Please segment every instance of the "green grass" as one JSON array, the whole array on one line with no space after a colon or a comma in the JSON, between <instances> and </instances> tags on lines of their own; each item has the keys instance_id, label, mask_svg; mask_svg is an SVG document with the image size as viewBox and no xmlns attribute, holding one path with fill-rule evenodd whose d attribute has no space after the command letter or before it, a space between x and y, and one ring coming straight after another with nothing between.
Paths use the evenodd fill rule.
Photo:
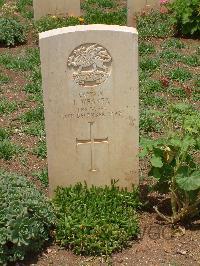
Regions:
<instances>
[{"instance_id":1,"label":"green grass","mask_svg":"<svg viewBox=\"0 0 200 266\"><path fill-rule=\"evenodd\" d=\"M14 70L17 71L24 71L33 70L35 66L40 65L39 50L38 48L31 48L33 49L28 49L25 51L25 55L23 54L15 56L10 53L5 53L0 55L0 65L2 65L8 69Z\"/></svg>"},{"instance_id":2,"label":"green grass","mask_svg":"<svg viewBox=\"0 0 200 266\"><path fill-rule=\"evenodd\" d=\"M142 107L145 106L157 107L159 109L163 107L164 105L165 107L166 102L167 101L163 98L159 96L153 95L147 95L146 97L146 94L144 98L144 95L141 100L141 105Z\"/></svg>"},{"instance_id":3,"label":"green grass","mask_svg":"<svg viewBox=\"0 0 200 266\"><path fill-rule=\"evenodd\" d=\"M51 30L53 29L65 27L79 25L80 23L79 19L75 17L69 17L67 18L63 17L45 16L47 17L42 17L41 19L36 22L35 21L35 26L38 32L41 32Z\"/></svg>"},{"instance_id":4,"label":"green grass","mask_svg":"<svg viewBox=\"0 0 200 266\"><path fill-rule=\"evenodd\" d=\"M155 46L153 44L145 42L140 42L139 45L139 55L141 56L151 54L156 52Z\"/></svg>"},{"instance_id":5,"label":"green grass","mask_svg":"<svg viewBox=\"0 0 200 266\"><path fill-rule=\"evenodd\" d=\"M84 17L86 25L87 24L99 24L118 25L126 25L126 10L124 9L120 9L120 10L107 13L108 12L102 12L101 10L95 9L91 9Z\"/></svg>"},{"instance_id":6,"label":"green grass","mask_svg":"<svg viewBox=\"0 0 200 266\"><path fill-rule=\"evenodd\" d=\"M183 68L179 67L174 69L173 69L169 71L169 74L168 74L171 79L176 81L183 82L184 82L191 79L192 77L191 71L190 73L188 70L187 70Z\"/></svg>"},{"instance_id":7,"label":"green grass","mask_svg":"<svg viewBox=\"0 0 200 266\"><path fill-rule=\"evenodd\" d=\"M8 100L10 99L3 98L1 99L0 100L0 114L8 114L12 113L18 109L18 105L17 102L13 101Z\"/></svg>"},{"instance_id":8,"label":"green grass","mask_svg":"<svg viewBox=\"0 0 200 266\"><path fill-rule=\"evenodd\" d=\"M0 0L0 8L5 4L5 0Z\"/></svg>"},{"instance_id":9,"label":"green grass","mask_svg":"<svg viewBox=\"0 0 200 266\"><path fill-rule=\"evenodd\" d=\"M144 94L148 95L156 92L160 92L164 90L163 89L162 85L159 80L152 79L148 78L145 78L147 79L141 81L140 84L140 90L142 94L146 93Z\"/></svg>"},{"instance_id":10,"label":"green grass","mask_svg":"<svg viewBox=\"0 0 200 266\"><path fill-rule=\"evenodd\" d=\"M182 88L176 87L170 87L168 90L169 93L173 96L180 98L186 98L186 96L187 96L185 92Z\"/></svg>"},{"instance_id":11,"label":"green grass","mask_svg":"<svg viewBox=\"0 0 200 266\"><path fill-rule=\"evenodd\" d=\"M162 14L159 12L153 11L153 12L147 15L142 16L138 16L137 21L137 27L139 34L139 35L141 38L152 37L158 37L160 38L172 36L174 33L173 25L174 25L173 19L167 14Z\"/></svg>"},{"instance_id":12,"label":"green grass","mask_svg":"<svg viewBox=\"0 0 200 266\"><path fill-rule=\"evenodd\" d=\"M33 10L32 12L31 8L33 5L33 1L31 0L17 0L17 1L16 5L18 10L21 14L24 17L28 19L32 19L33 17Z\"/></svg>"},{"instance_id":13,"label":"green grass","mask_svg":"<svg viewBox=\"0 0 200 266\"><path fill-rule=\"evenodd\" d=\"M186 46L180 39L176 38L169 38L171 39L167 39L162 43L161 47L162 45L162 48L167 48L178 49L182 49L186 47Z\"/></svg>"},{"instance_id":14,"label":"green grass","mask_svg":"<svg viewBox=\"0 0 200 266\"><path fill-rule=\"evenodd\" d=\"M29 82L25 85L24 90L28 93L36 94L41 93L42 89L42 79L41 74L40 67L36 67L32 70L31 74L28 79L29 79Z\"/></svg>"},{"instance_id":15,"label":"green grass","mask_svg":"<svg viewBox=\"0 0 200 266\"><path fill-rule=\"evenodd\" d=\"M0 74L0 85L6 84L10 82L11 80L11 78L6 75L5 75L1 73Z\"/></svg>"},{"instance_id":16,"label":"green grass","mask_svg":"<svg viewBox=\"0 0 200 266\"><path fill-rule=\"evenodd\" d=\"M23 126L23 132L28 135L33 136L41 137L45 136L44 126L44 122L43 121L39 121L35 122L36 121L32 122L28 125L27 124L24 128Z\"/></svg>"},{"instance_id":17,"label":"green grass","mask_svg":"<svg viewBox=\"0 0 200 266\"><path fill-rule=\"evenodd\" d=\"M25 123L36 122L40 122L44 120L44 108L40 106L28 111L24 114L21 117L22 122Z\"/></svg>"},{"instance_id":18,"label":"green grass","mask_svg":"<svg viewBox=\"0 0 200 266\"><path fill-rule=\"evenodd\" d=\"M117 7L117 3L115 1L111 0L87 0L83 2L81 6L84 11L85 9L88 13L90 10L90 9L95 8L99 8L108 9L115 8Z\"/></svg>"},{"instance_id":19,"label":"green grass","mask_svg":"<svg viewBox=\"0 0 200 266\"><path fill-rule=\"evenodd\" d=\"M185 64L189 66L195 67L199 67L200 65L200 56L194 55L190 55L186 56L183 56L181 61Z\"/></svg>"},{"instance_id":20,"label":"green grass","mask_svg":"<svg viewBox=\"0 0 200 266\"><path fill-rule=\"evenodd\" d=\"M160 60L156 58L142 57L139 65L141 70L144 71L146 71L152 73L154 71L159 68L160 64Z\"/></svg>"},{"instance_id":21,"label":"green grass","mask_svg":"<svg viewBox=\"0 0 200 266\"><path fill-rule=\"evenodd\" d=\"M37 155L38 158L42 159L46 159L47 157L47 150L46 141L44 140L40 140L38 143L37 147L36 147L33 152L36 156Z\"/></svg>"},{"instance_id":22,"label":"green grass","mask_svg":"<svg viewBox=\"0 0 200 266\"><path fill-rule=\"evenodd\" d=\"M36 172L35 171L32 175L38 179L43 185L44 187L48 187L49 182L48 179L48 171L47 169L43 169L43 170Z\"/></svg>"},{"instance_id":23,"label":"green grass","mask_svg":"<svg viewBox=\"0 0 200 266\"><path fill-rule=\"evenodd\" d=\"M146 109L141 110L140 115L140 132L143 136L143 134L148 134L150 132L160 132L162 128L162 124L158 119L161 114L160 112L154 110L150 110L145 108Z\"/></svg>"},{"instance_id":24,"label":"green grass","mask_svg":"<svg viewBox=\"0 0 200 266\"><path fill-rule=\"evenodd\" d=\"M2 141L6 139L9 139L10 135L10 133L7 129L1 128L0 129L0 141Z\"/></svg>"},{"instance_id":25,"label":"green grass","mask_svg":"<svg viewBox=\"0 0 200 266\"><path fill-rule=\"evenodd\" d=\"M23 150L23 148L22 147L11 142L9 139L6 138L2 141L0 141L0 159L9 160L10 160L16 155L20 154Z\"/></svg>"},{"instance_id":26,"label":"green grass","mask_svg":"<svg viewBox=\"0 0 200 266\"><path fill-rule=\"evenodd\" d=\"M184 56L179 53L170 49L166 49L164 50L160 53L160 57L163 59L164 59L165 62L171 63L175 61L181 61L181 58Z\"/></svg>"}]
</instances>

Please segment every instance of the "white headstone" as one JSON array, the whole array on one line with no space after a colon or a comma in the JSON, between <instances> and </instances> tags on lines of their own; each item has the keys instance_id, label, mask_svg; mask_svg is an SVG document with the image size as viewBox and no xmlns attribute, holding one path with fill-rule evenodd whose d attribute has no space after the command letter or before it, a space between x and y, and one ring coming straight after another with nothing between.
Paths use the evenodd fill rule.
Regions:
<instances>
[{"instance_id":1,"label":"white headstone","mask_svg":"<svg viewBox=\"0 0 200 266\"><path fill-rule=\"evenodd\" d=\"M40 44L45 113L50 193L51 196L56 186L65 186L86 181L89 186L94 185L99 186L110 185L112 179L119 180L118 185L131 189L132 184L138 184L138 173L139 169L138 162L139 125L138 86L138 32L133 28L119 26L97 25L88 25L63 28L45 32L40 34Z\"/></svg>"},{"instance_id":2,"label":"white headstone","mask_svg":"<svg viewBox=\"0 0 200 266\"><path fill-rule=\"evenodd\" d=\"M34 18L36 20L40 19L41 17L49 15L62 16L76 16L76 17L80 16L80 0L33 0Z\"/></svg>"}]
</instances>

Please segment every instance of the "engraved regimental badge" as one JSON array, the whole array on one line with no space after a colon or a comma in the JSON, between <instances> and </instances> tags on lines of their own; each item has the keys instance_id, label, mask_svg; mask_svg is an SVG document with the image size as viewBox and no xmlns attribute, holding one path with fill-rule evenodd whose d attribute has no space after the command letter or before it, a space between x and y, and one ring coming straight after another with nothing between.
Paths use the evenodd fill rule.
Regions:
<instances>
[{"instance_id":1,"label":"engraved regimental badge","mask_svg":"<svg viewBox=\"0 0 200 266\"><path fill-rule=\"evenodd\" d=\"M111 72L111 67L112 59L109 53L105 48L98 44L83 44L73 50L68 59L67 64L72 73L72 77L75 82L81 86L86 87L93 87L99 85L105 81L109 76Z\"/></svg>"}]
</instances>

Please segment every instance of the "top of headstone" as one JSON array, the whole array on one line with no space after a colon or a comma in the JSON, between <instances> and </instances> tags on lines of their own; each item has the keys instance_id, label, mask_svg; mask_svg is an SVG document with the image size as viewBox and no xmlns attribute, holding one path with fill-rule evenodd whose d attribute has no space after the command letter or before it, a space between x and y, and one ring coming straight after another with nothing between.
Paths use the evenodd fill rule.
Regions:
<instances>
[{"instance_id":1,"label":"top of headstone","mask_svg":"<svg viewBox=\"0 0 200 266\"><path fill-rule=\"evenodd\" d=\"M40 33L39 35L39 39L42 39L51 37L67 33L78 32L85 32L93 30L98 31L114 31L125 32L129 33L138 34L136 28L124 26L114 25L97 24L94 24L90 25L82 25L72 26L55 29Z\"/></svg>"}]
</instances>

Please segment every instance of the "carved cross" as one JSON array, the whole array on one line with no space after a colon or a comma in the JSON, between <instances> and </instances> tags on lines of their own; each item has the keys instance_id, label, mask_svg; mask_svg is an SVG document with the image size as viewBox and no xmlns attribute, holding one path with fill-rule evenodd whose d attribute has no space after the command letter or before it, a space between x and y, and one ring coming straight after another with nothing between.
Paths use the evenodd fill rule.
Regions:
<instances>
[{"instance_id":1,"label":"carved cross","mask_svg":"<svg viewBox=\"0 0 200 266\"><path fill-rule=\"evenodd\" d=\"M98 170L94 167L94 145L97 144L109 143L108 138L107 136L107 138L99 139L93 138L93 134L92 127L94 123L95 122L89 122L90 128L90 138L85 140L81 140L76 138L76 144L77 146L86 144L90 144L91 158L91 169L88 171L95 172Z\"/></svg>"}]
</instances>

